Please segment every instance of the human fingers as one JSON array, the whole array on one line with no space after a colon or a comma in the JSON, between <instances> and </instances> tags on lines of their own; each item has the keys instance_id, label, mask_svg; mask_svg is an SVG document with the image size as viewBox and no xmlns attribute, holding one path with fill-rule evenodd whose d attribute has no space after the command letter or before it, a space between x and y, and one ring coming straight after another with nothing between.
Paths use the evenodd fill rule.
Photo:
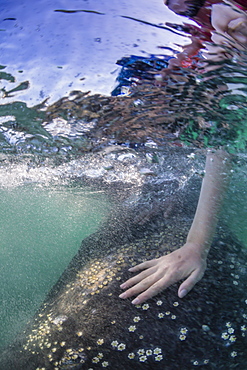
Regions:
<instances>
[{"instance_id":1,"label":"human fingers","mask_svg":"<svg viewBox=\"0 0 247 370\"><path fill-rule=\"evenodd\" d=\"M165 276L157 280L145 290L134 299L131 303L134 304L140 304L151 298L167 288L177 282L178 280L177 276L175 274L170 276Z\"/></svg>"},{"instance_id":2,"label":"human fingers","mask_svg":"<svg viewBox=\"0 0 247 370\"><path fill-rule=\"evenodd\" d=\"M132 277L122 284L120 286L121 289L125 289L137 284L141 281L149 277L154 272L153 269L148 269L143 271L137 275Z\"/></svg>"},{"instance_id":3,"label":"human fingers","mask_svg":"<svg viewBox=\"0 0 247 370\"><path fill-rule=\"evenodd\" d=\"M198 269L194 270L186 280L181 284L179 288L178 293L179 298L182 298L186 296L189 291L191 291L197 282L202 278L204 274L205 268L201 268L203 269Z\"/></svg>"},{"instance_id":4,"label":"human fingers","mask_svg":"<svg viewBox=\"0 0 247 370\"><path fill-rule=\"evenodd\" d=\"M155 274L153 274L141 280L133 286L123 293L118 296L123 299L131 297L135 295L137 295L141 292L145 291L146 290L156 282L160 277Z\"/></svg>"},{"instance_id":5,"label":"human fingers","mask_svg":"<svg viewBox=\"0 0 247 370\"><path fill-rule=\"evenodd\" d=\"M129 269L130 272L135 272L145 269L147 269L153 266L157 263L157 259L153 259L153 260L146 261L130 268Z\"/></svg>"}]
</instances>

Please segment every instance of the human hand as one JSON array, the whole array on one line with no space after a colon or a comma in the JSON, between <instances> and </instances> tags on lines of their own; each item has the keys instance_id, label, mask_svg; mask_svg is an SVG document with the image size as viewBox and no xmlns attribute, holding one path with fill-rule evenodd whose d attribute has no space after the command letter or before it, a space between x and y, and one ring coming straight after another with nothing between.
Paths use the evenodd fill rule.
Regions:
<instances>
[{"instance_id":1,"label":"human hand","mask_svg":"<svg viewBox=\"0 0 247 370\"><path fill-rule=\"evenodd\" d=\"M194 243L188 242L185 245L171 253L162 257L148 261L142 263L129 269L129 271L134 272L143 271L128 280L120 286L123 289L129 288L118 297L125 299L134 296L138 296L131 302L134 304L139 304L154 296L171 285L183 279L188 278L179 286L178 295L181 299L187 294L202 277L206 268L206 258L205 253L200 252L200 246Z\"/></svg>"},{"instance_id":2,"label":"human hand","mask_svg":"<svg viewBox=\"0 0 247 370\"><path fill-rule=\"evenodd\" d=\"M242 50L246 48L247 44L247 17L246 13L237 8L232 5L228 4L223 4L214 4L212 7L211 21L214 31L211 38L214 44L207 44L206 48L206 52L203 53L206 58L213 61L218 61L233 57L231 54L231 49L237 49Z\"/></svg>"}]
</instances>

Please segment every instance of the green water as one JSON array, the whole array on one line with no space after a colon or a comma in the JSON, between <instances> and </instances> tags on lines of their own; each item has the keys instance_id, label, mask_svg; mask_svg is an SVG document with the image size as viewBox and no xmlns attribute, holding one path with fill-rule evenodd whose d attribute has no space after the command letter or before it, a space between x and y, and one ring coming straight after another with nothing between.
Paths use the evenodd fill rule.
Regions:
<instances>
[{"instance_id":1,"label":"green water","mask_svg":"<svg viewBox=\"0 0 247 370\"><path fill-rule=\"evenodd\" d=\"M226 199L223 210L223 218L232 232L247 249L247 226L246 222L247 218L247 185L246 168L246 164L242 172L239 171L233 176Z\"/></svg>"},{"instance_id":2,"label":"green water","mask_svg":"<svg viewBox=\"0 0 247 370\"><path fill-rule=\"evenodd\" d=\"M109 210L109 204L101 193L87 191L79 188L68 188L64 187L56 188L46 188L28 185L10 189L0 189L0 207L1 233L0 256L1 263L0 274L0 306L1 326L0 347L4 346L13 339L16 334L33 314L66 267L79 248L82 240L97 229Z\"/></svg>"}]
</instances>

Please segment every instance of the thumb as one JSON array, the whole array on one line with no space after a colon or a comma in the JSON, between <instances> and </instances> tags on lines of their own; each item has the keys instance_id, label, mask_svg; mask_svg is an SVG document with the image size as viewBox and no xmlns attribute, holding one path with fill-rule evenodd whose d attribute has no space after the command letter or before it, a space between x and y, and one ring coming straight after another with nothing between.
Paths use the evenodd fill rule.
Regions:
<instances>
[{"instance_id":1,"label":"thumb","mask_svg":"<svg viewBox=\"0 0 247 370\"><path fill-rule=\"evenodd\" d=\"M194 270L188 278L181 284L179 288L178 293L179 298L181 298L185 297L190 290L192 290L195 285L202 277L204 273L201 270L197 269L198 270Z\"/></svg>"}]
</instances>

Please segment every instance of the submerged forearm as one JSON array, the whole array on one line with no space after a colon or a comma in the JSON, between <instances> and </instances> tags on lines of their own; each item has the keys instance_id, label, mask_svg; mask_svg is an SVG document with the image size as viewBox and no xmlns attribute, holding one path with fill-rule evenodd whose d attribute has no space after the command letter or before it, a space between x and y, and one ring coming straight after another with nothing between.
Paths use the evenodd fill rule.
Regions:
<instances>
[{"instance_id":1,"label":"submerged forearm","mask_svg":"<svg viewBox=\"0 0 247 370\"><path fill-rule=\"evenodd\" d=\"M220 209L229 181L231 164L230 155L222 150L208 152L206 161L205 174L202 184L200 195L194 219L187 237L187 242L194 243L197 245L201 252L207 254L211 244L217 223Z\"/></svg>"}]
</instances>

